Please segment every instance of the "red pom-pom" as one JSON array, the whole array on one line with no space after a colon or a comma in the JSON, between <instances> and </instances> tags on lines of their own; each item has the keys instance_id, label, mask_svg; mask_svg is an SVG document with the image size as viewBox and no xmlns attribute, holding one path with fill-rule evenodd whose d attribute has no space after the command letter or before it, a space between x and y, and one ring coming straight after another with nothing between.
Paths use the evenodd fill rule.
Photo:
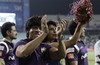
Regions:
<instances>
[{"instance_id":1,"label":"red pom-pom","mask_svg":"<svg viewBox=\"0 0 100 65\"><path fill-rule=\"evenodd\" d=\"M90 19L91 20L93 12L92 7L92 2L91 4L90 0L79 0L81 1L77 1L73 3L72 10L71 10L73 15L74 15L76 20L78 21L76 22L85 23L83 24L88 23L89 23Z\"/></svg>"}]
</instances>

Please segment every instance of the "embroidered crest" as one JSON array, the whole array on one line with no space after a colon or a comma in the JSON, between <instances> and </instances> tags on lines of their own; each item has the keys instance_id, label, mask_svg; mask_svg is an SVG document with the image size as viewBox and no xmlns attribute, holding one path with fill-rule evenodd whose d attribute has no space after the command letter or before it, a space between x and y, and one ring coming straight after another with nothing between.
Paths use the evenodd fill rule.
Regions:
<instances>
[{"instance_id":1,"label":"embroidered crest","mask_svg":"<svg viewBox=\"0 0 100 65\"><path fill-rule=\"evenodd\" d=\"M42 49L41 47L41 52L43 53L46 49L44 46Z\"/></svg>"}]
</instances>

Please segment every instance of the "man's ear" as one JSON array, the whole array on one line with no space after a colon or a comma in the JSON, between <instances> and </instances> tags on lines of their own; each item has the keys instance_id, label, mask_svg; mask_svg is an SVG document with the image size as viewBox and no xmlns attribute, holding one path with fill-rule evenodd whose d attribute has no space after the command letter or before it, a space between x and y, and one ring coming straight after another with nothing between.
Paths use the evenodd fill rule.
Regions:
<instances>
[{"instance_id":1,"label":"man's ear","mask_svg":"<svg viewBox=\"0 0 100 65\"><path fill-rule=\"evenodd\" d=\"M11 32L7 30L6 32L8 36L9 35L10 35Z\"/></svg>"}]
</instances>

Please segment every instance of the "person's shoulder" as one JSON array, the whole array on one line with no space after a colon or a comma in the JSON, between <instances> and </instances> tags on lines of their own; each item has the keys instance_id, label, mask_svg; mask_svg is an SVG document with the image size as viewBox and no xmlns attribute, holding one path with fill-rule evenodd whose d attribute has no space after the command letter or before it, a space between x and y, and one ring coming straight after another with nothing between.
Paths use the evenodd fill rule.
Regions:
<instances>
[{"instance_id":1,"label":"person's shoulder","mask_svg":"<svg viewBox=\"0 0 100 65\"><path fill-rule=\"evenodd\" d=\"M100 45L100 40L99 40L94 44L96 45Z\"/></svg>"},{"instance_id":2,"label":"person's shoulder","mask_svg":"<svg viewBox=\"0 0 100 65\"><path fill-rule=\"evenodd\" d=\"M100 40L98 40L97 43L100 43Z\"/></svg>"},{"instance_id":3,"label":"person's shoulder","mask_svg":"<svg viewBox=\"0 0 100 65\"><path fill-rule=\"evenodd\" d=\"M99 47L100 47L100 40L99 40L95 43L94 47L95 49Z\"/></svg>"},{"instance_id":4,"label":"person's shoulder","mask_svg":"<svg viewBox=\"0 0 100 65\"><path fill-rule=\"evenodd\" d=\"M15 45L16 46L22 45L26 43L27 43L27 39L22 39L18 41Z\"/></svg>"},{"instance_id":5,"label":"person's shoulder","mask_svg":"<svg viewBox=\"0 0 100 65\"><path fill-rule=\"evenodd\" d=\"M24 42L28 40L26 39L22 39L17 42L17 43L22 42Z\"/></svg>"},{"instance_id":6,"label":"person's shoulder","mask_svg":"<svg viewBox=\"0 0 100 65\"><path fill-rule=\"evenodd\" d=\"M2 41L0 41L0 50L2 50L2 51L6 49L6 52L9 52L9 48L6 42Z\"/></svg>"},{"instance_id":7,"label":"person's shoulder","mask_svg":"<svg viewBox=\"0 0 100 65\"><path fill-rule=\"evenodd\" d=\"M4 46L7 47L8 45L6 42L2 41L0 41L0 46Z\"/></svg>"},{"instance_id":8,"label":"person's shoulder","mask_svg":"<svg viewBox=\"0 0 100 65\"><path fill-rule=\"evenodd\" d=\"M73 46L68 48L67 48L66 52L67 50L67 53L75 52L75 47Z\"/></svg>"}]
</instances>

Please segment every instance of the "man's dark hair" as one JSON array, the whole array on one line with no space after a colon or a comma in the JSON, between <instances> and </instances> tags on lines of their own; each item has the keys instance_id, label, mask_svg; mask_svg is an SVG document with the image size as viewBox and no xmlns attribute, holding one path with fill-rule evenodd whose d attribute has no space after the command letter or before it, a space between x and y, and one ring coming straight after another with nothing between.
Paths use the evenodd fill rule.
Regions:
<instances>
[{"instance_id":1,"label":"man's dark hair","mask_svg":"<svg viewBox=\"0 0 100 65\"><path fill-rule=\"evenodd\" d=\"M56 22L55 22L51 20L47 22L48 28L51 24L52 25L56 27L57 26ZM48 34L43 41L43 42L47 42L48 40ZM53 40L56 41L57 41L57 39Z\"/></svg>"},{"instance_id":2,"label":"man's dark hair","mask_svg":"<svg viewBox=\"0 0 100 65\"><path fill-rule=\"evenodd\" d=\"M28 21L27 21L25 26L27 27L25 28L27 32L28 31L34 26L38 26L41 27L41 18L43 17L38 16L34 16L30 18L29 17Z\"/></svg>"},{"instance_id":3,"label":"man's dark hair","mask_svg":"<svg viewBox=\"0 0 100 65\"><path fill-rule=\"evenodd\" d=\"M11 32L11 27L14 26L15 26L15 24L11 22L8 22L4 23L1 27L1 33L3 37L6 37L7 35L6 31L7 33L7 31Z\"/></svg>"},{"instance_id":4,"label":"man's dark hair","mask_svg":"<svg viewBox=\"0 0 100 65\"><path fill-rule=\"evenodd\" d=\"M50 25L57 26L56 23L56 22L50 20L50 21L47 22L48 28Z\"/></svg>"},{"instance_id":5,"label":"man's dark hair","mask_svg":"<svg viewBox=\"0 0 100 65\"><path fill-rule=\"evenodd\" d=\"M28 31L34 26L39 26L37 27L41 28L41 22L42 16L34 16L30 17L27 21L25 25L25 30ZM27 31L27 38L29 34Z\"/></svg>"},{"instance_id":6,"label":"man's dark hair","mask_svg":"<svg viewBox=\"0 0 100 65\"><path fill-rule=\"evenodd\" d=\"M78 24L73 20L69 23L68 30L71 35L73 35Z\"/></svg>"}]
</instances>

